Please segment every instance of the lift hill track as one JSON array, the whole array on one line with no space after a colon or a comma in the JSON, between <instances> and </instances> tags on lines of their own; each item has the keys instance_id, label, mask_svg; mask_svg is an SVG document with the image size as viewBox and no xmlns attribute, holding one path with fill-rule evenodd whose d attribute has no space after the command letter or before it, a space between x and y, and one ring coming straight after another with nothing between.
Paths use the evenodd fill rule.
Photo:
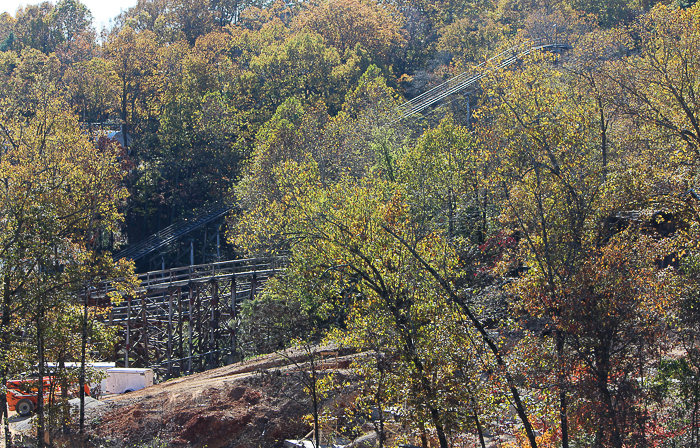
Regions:
<instances>
[{"instance_id":1,"label":"lift hill track","mask_svg":"<svg viewBox=\"0 0 700 448\"><path fill-rule=\"evenodd\" d=\"M172 267L173 253L178 252L174 260L176 264L184 255L192 266L195 259L195 250L201 251L202 263L209 261L220 261L220 230L225 216L231 209L231 205L224 203L216 203L200 211L163 229L140 242L114 254L114 259L131 259L140 267L148 266L145 270L151 270L158 267L166 269L166 257L169 262L167 267ZM204 230L203 238L195 244L196 238L192 238L193 234L201 233L202 229ZM181 243L185 238L189 238L184 247ZM212 253L206 253L209 247ZM210 234L207 230L211 230Z\"/></svg>"},{"instance_id":2,"label":"lift hill track","mask_svg":"<svg viewBox=\"0 0 700 448\"><path fill-rule=\"evenodd\" d=\"M481 70L475 74L464 72L398 106L393 117L389 120L391 125L424 111L429 107L452 95L476 86L480 80L484 78L489 71L508 67L519 61L524 57L536 51L545 51L558 53L572 48L569 44L551 42L544 39L533 40L508 49L496 55L475 67ZM489 66L494 68L485 70Z\"/></svg>"}]
</instances>

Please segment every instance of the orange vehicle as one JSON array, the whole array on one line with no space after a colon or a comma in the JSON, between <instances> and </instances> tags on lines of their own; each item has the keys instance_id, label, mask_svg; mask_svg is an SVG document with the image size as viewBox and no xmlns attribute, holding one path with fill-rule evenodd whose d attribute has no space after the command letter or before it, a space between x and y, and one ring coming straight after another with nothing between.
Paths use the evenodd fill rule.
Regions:
<instances>
[{"instance_id":1,"label":"orange vehicle","mask_svg":"<svg viewBox=\"0 0 700 448\"><path fill-rule=\"evenodd\" d=\"M27 416L31 415L37 405L38 399L38 378L31 379L9 380L6 384L7 390L6 395L8 406L10 411L15 411L21 416ZM52 377L44 377L43 382L43 386L47 396L54 380ZM55 395L60 394L60 388L56 386ZM86 395L89 395L89 386L85 386Z\"/></svg>"},{"instance_id":2,"label":"orange vehicle","mask_svg":"<svg viewBox=\"0 0 700 448\"><path fill-rule=\"evenodd\" d=\"M28 416L33 412L38 400L38 379L21 379L19 380L9 380L6 384L7 390L6 395L8 406L10 411L15 411L22 416ZM44 389L48 391L51 386L52 377L44 377L43 383Z\"/></svg>"}]
</instances>

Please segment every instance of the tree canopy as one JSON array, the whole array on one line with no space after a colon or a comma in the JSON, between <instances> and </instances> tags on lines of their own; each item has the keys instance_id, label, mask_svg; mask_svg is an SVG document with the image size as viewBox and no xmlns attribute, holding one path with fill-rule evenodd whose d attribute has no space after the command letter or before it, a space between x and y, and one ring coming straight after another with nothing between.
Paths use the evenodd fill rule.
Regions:
<instances>
[{"instance_id":1,"label":"tree canopy","mask_svg":"<svg viewBox=\"0 0 700 448\"><path fill-rule=\"evenodd\" d=\"M700 155L700 7L694 2L551 0L393 0L251 1L229 0L140 0L97 36L89 9L76 0L26 6L0 15L0 272L3 288L0 371L4 377L51 358L76 358L78 338L97 357L113 338L111 331L88 320L86 295L100 278L122 278L127 289L132 267L112 260L111 253L126 244L134 244L195 211L221 201L237 205L228 218L228 256L280 255L288 259L288 268L236 316L242 353L252 356L304 340L306 344L328 341L363 352L354 366L360 381L348 421L376 427L380 445L394 444L385 425L394 413L406 426L406 442L448 448L507 434L516 446L567 447L697 446L700 440L699 269L698 159ZM478 83L409 119L396 121L396 107L462 72L478 76ZM516 48L543 44L558 44L556 52L532 51L507 66L501 64ZM119 130L124 137L121 144L105 137Z\"/></svg>"}]
</instances>

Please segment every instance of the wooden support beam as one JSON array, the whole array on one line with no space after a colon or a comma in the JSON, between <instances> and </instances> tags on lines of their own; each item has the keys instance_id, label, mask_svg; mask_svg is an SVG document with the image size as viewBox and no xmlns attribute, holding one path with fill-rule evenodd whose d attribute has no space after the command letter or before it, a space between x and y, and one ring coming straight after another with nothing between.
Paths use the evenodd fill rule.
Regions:
<instances>
[{"instance_id":1,"label":"wooden support beam","mask_svg":"<svg viewBox=\"0 0 700 448\"><path fill-rule=\"evenodd\" d=\"M125 352L124 365L127 369L129 366L129 350L130 338L131 316L131 305L132 299L130 295L127 299L128 308L127 309L127 320L126 331L125 342L126 340L125 347Z\"/></svg>"},{"instance_id":2,"label":"wooden support beam","mask_svg":"<svg viewBox=\"0 0 700 448\"><path fill-rule=\"evenodd\" d=\"M167 338L167 373L168 377L172 377L172 366L171 362L172 358L172 331L173 309L173 297L174 291L170 290L168 297L168 315Z\"/></svg>"},{"instance_id":3,"label":"wooden support beam","mask_svg":"<svg viewBox=\"0 0 700 448\"><path fill-rule=\"evenodd\" d=\"M182 288L178 286L178 310L177 314L178 332L178 341L179 345L178 356L179 361L178 366L179 369L178 376L182 375L183 367L183 337L182 330L183 324L182 301Z\"/></svg>"},{"instance_id":4,"label":"wooden support beam","mask_svg":"<svg viewBox=\"0 0 700 448\"><path fill-rule=\"evenodd\" d=\"M197 289L195 285L191 285L189 293L190 294L188 306L188 372L192 373L192 369L193 337L193 302L197 295Z\"/></svg>"},{"instance_id":5,"label":"wooden support beam","mask_svg":"<svg viewBox=\"0 0 700 448\"><path fill-rule=\"evenodd\" d=\"M230 283L231 292L230 303L230 315L232 324L230 329L231 335L231 363L237 362L237 320L236 297L236 290L237 286L236 277L232 276Z\"/></svg>"},{"instance_id":6,"label":"wooden support beam","mask_svg":"<svg viewBox=\"0 0 700 448\"><path fill-rule=\"evenodd\" d=\"M218 325L217 318L217 311L219 299L218 296L218 281L212 281L211 284L210 312L209 333L209 366L212 368L217 365L215 352L216 348L216 329Z\"/></svg>"},{"instance_id":7,"label":"wooden support beam","mask_svg":"<svg viewBox=\"0 0 700 448\"><path fill-rule=\"evenodd\" d=\"M202 251L202 264L206 263L206 248L208 244L208 240L207 242L208 236L208 230L209 226L205 224L204 229L204 235Z\"/></svg>"},{"instance_id":8,"label":"wooden support beam","mask_svg":"<svg viewBox=\"0 0 700 448\"><path fill-rule=\"evenodd\" d=\"M254 300L255 296L255 291L257 287L257 273L253 272L250 283L250 294L249 298L251 301Z\"/></svg>"},{"instance_id":9,"label":"wooden support beam","mask_svg":"<svg viewBox=\"0 0 700 448\"><path fill-rule=\"evenodd\" d=\"M196 324L195 331L197 338L197 353L205 353L203 342L204 343L202 336L202 301L201 294L197 295L196 310L195 308ZM199 284L197 287L199 293L200 289Z\"/></svg>"},{"instance_id":10,"label":"wooden support beam","mask_svg":"<svg viewBox=\"0 0 700 448\"><path fill-rule=\"evenodd\" d=\"M148 334L148 324L147 307L146 298L144 297L142 301L142 309L143 331L142 329L143 336L144 356L145 366L150 365L149 357Z\"/></svg>"}]
</instances>

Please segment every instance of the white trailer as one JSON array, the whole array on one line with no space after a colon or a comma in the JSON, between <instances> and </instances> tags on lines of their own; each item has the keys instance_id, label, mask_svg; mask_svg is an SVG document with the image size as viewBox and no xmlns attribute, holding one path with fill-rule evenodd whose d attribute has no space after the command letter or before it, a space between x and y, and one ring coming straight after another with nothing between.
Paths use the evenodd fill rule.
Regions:
<instances>
[{"instance_id":1,"label":"white trailer","mask_svg":"<svg viewBox=\"0 0 700 448\"><path fill-rule=\"evenodd\" d=\"M99 399L100 395L106 391L106 383L107 379L106 370L115 368L115 362L88 362L86 365L86 372L95 371L101 372L101 377L97 383L93 381L88 384L90 391L90 396L93 398ZM80 369L81 363L77 362L65 362L63 366L67 369ZM59 368L59 364L50 363L46 365L50 370L55 372Z\"/></svg>"},{"instance_id":2,"label":"white trailer","mask_svg":"<svg viewBox=\"0 0 700 448\"><path fill-rule=\"evenodd\" d=\"M105 370L107 374L106 383L106 393L113 394L120 394L142 389L153 385L154 373L152 369L144 368L113 368Z\"/></svg>"},{"instance_id":3,"label":"white trailer","mask_svg":"<svg viewBox=\"0 0 700 448\"><path fill-rule=\"evenodd\" d=\"M106 384L107 380L106 371L110 369L115 368L115 363L111 362L102 362L98 363L90 363L90 367L98 371L103 372L104 376L100 380L100 384L90 384L91 394L93 398L99 399L102 393L105 393L106 389Z\"/></svg>"}]
</instances>

